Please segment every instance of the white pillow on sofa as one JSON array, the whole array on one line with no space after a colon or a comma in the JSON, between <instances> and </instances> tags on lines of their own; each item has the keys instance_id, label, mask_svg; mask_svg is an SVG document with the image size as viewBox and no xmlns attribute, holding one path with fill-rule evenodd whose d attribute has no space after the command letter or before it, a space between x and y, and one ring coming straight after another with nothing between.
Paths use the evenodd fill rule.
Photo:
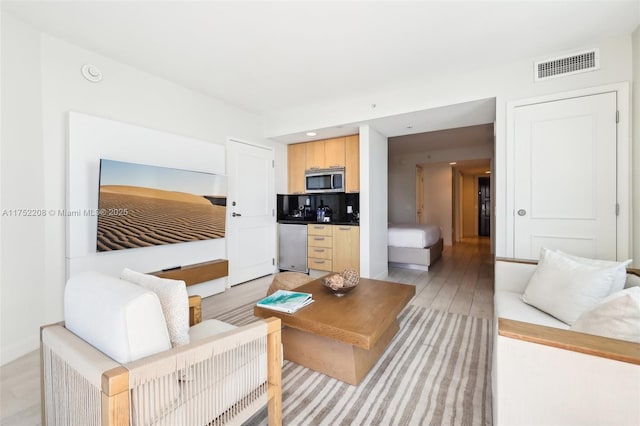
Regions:
<instances>
[{"instance_id":1,"label":"white pillow on sofa","mask_svg":"<svg viewBox=\"0 0 640 426\"><path fill-rule=\"evenodd\" d=\"M190 343L189 332L189 306L188 295L184 281L160 278L149 274L140 273L126 268L121 272L121 279L131 282L153 291L157 294L164 314L172 346L174 347Z\"/></svg>"},{"instance_id":2,"label":"white pillow on sofa","mask_svg":"<svg viewBox=\"0 0 640 426\"><path fill-rule=\"evenodd\" d=\"M632 259L620 262L596 259L593 259L576 256L563 252L559 250L555 250L556 252L585 265L594 266L600 268L607 268L612 267L616 268L616 274L609 294L616 293L624 288L627 277L626 267L632 262Z\"/></svg>"},{"instance_id":3,"label":"white pillow on sofa","mask_svg":"<svg viewBox=\"0 0 640 426\"><path fill-rule=\"evenodd\" d=\"M607 297L600 302L592 309L582 314L572 325L571 330L591 334L640 343L640 287L632 287L627 289L617 292Z\"/></svg>"},{"instance_id":4,"label":"white pillow on sofa","mask_svg":"<svg viewBox=\"0 0 640 426\"><path fill-rule=\"evenodd\" d=\"M584 312L590 309L609 294L617 275L618 266L601 267L582 263L572 259L563 253L544 248L542 248L539 263L528 284L522 297L524 302L545 312L570 325Z\"/></svg>"}]
</instances>

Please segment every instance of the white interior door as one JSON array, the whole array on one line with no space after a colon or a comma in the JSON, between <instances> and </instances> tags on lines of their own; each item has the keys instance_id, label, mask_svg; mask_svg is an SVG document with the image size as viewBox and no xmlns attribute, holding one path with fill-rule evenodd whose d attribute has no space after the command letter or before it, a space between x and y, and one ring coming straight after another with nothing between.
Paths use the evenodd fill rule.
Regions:
<instances>
[{"instance_id":1,"label":"white interior door","mask_svg":"<svg viewBox=\"0 0 640 426\"><path fill-rule=\"evenodd\" d=\"M273 150L236 141L230 139L227 144L227 158L229 185L227 208L228 231L227 236L229 267L228 281L231 286L274 272L275 253L275 204L274 181L274 155Z\"/></svg>"},{"instance_id":2,"label":"white interior door","mask_svg":"<svg viewBox=\"0 0 640 426\"><path fill-rule=\"evenodd\" d=\"M515 107L514 142L514 254L516 258L538 259L541 247L557 248L580 256L616 260L616 92L599 94Z\"/></svg>"}]
</instances>

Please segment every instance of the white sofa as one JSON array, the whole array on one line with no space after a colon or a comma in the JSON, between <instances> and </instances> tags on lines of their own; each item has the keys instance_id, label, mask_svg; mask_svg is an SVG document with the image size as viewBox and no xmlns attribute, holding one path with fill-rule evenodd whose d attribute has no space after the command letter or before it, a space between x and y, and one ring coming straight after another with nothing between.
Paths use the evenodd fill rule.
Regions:
<instances>
[{"instance_id":1,"label":"white sofa","mask_svg":"<svg viewBox=\"0 0 640 426\"><path fill-rule=\"evenodd\" d=\"M493 365L493 416L495 425L640 425L640 344L571 331L568 325L522 301L524 291L537 266L535 262L519 261L497 258L495 266L495 323Z\"/></svg>"}]
</instances>

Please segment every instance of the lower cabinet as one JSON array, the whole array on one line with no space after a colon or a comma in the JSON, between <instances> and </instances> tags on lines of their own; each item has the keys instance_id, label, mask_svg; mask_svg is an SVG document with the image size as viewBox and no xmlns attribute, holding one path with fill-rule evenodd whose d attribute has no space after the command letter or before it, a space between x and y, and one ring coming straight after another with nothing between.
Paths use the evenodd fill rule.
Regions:
<instances>
[{"instance_id":1,"label":"lower cabinet","mask_svg":"<svg viewBox=\"0 0 640 426\"><path fill-rule=\"evenodd\" d=\"M314 224L307 226L308 238L308 265L309 269L329 272L333 271L337 272L341 272L346 268L353 268L360 274L360 261L359 226Z\"/></svg>"},{"instance_id":2,"label":"lower cabinet","mask_svg":"<svg viewBox=\"0 0 640 426\"><path fill-rule=\"evenodd\" d=\"M353 226L333 225L333 248L332 252L333 262L333 271L340 272L347 268L353 268L360 274L360 247L359 226Z\"/></svg>"},{"instance_id":3,"label":"lower cabinet","mask_svg":"<svg viewBox=\"0 0 640 426\"><path fill-rule=\"evenodd\" d=\"M332 259L333 238L332 233L332 225L318 224L314 224L312 225L307 225L307 239L308 245L307 249L308 257L308 268L318 270L329 272L333 270Z\"/></svg>"}]
</instances>

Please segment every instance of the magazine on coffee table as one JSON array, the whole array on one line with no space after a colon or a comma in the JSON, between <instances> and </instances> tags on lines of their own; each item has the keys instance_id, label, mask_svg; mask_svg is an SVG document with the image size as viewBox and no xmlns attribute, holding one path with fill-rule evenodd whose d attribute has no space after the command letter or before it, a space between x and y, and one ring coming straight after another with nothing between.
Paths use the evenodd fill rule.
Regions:
<instances>
[{"instance_id":1,"label":"magazine on coffee table","mask_svg":"<svg viewBox=\"0 0 640 426\"><path fill-rule=\"evenodd\" d=\"M283 290L277 290L277 291L261 300L256 303L258 307L266 308L291 314L296 312L302 308L314 302L312 298L312 294Z\"/></svg>"}]
</instances>

